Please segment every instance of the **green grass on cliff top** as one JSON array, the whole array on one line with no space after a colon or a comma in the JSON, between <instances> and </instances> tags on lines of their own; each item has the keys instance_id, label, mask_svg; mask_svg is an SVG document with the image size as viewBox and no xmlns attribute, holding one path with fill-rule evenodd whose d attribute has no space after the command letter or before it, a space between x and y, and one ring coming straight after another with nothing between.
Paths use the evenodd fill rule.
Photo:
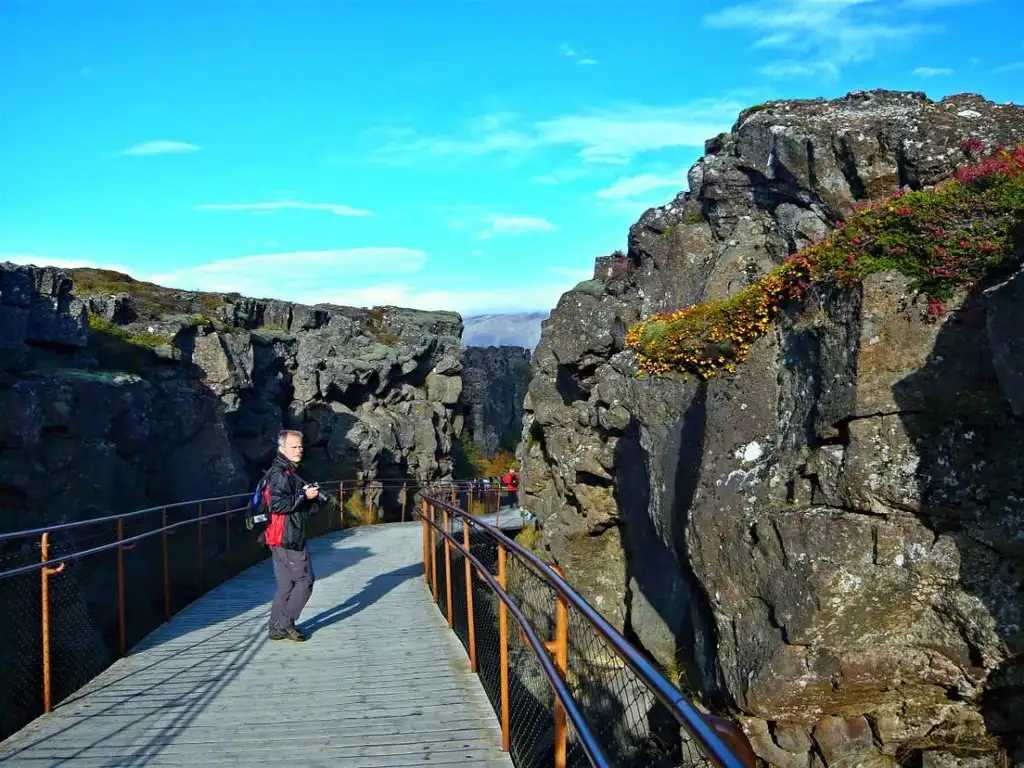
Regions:
<instances>
[{"instance_id":1,"label":"green grass on cliff top","mask_svg":"<svg viewBox=\"0 0 1024 768\"><path fill-rule=\"evenodd\" d=\"M641 373L660 374L678 372L708 378L721 370L732 371L746 357L752 343L767 332L771 321L786 304L801 300L811 284L853 287L871 273L897 271L908 278L911 289L927 300L921 319L935 320L946 312L945 302L961 290L969 290L983 280L1019 265L1024 226L1024 145L1012 151L1001 150L959 170L954 178L930 190L902 193L863 206L844 222L840 222L830 238L807 248L732 297L685 307L675 312L656 315L630 328L625 346L634 350ZM979 148L968 141L963 150L970 156Z\"/></svg>"},{"instance_id":2,"label":"green grass on cliff top","mask_svg":"<svg viewBox=\"0 0 1024 768\"><path fill-rule=\"evenodd\" d=\"M224 295L213 293L184 291L134 279L126 274L109 270L86 268L65 269L74 282L73 294L80 296L122 294L131 294L136 308L142 316L157 317L164 314L191 314L200 308L214 310L227 303L226 298L237 294Z\"/></svg>"}]
</instances>

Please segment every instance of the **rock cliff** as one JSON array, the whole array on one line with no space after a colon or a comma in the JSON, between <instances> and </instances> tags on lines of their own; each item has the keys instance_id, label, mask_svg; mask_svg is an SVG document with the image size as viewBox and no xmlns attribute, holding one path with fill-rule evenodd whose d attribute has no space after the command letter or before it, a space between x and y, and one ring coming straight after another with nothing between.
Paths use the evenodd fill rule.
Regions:
<instances>
[{"instance_id":1,"label":"rock cliff","mask_svg":"<svg viewBox=\"0 0 1024 768\"><path fill-rule=\"evenodd\" d=\"M464 386L463 393L465 428L472 443L487 455L492 455L500 449L513 450L522 431L523 403L531 376L529 350L513 346L484 347L468 346L464 355L463 380Z\"/></svg>"},{"instance_id":2,"label":"rock cliff","mask_svg":"<svg viewBox=\"0 0 1024 768\"><path fill-rule=\"evenodd\" d=\"M541 521L544 545L598 608L713 706L739 713L760 756L771 766L878 765L909 757L925 766L996 766L1000 747L1022 756L1024 552L1021 548L1024 433L1021 405L1020 274L952 299L941 318L929 316L902 274L879 272L853 287L817 293L752 345L745 364L709 380L675 375L639 377L634 353L626 348L626 331L644 317L736 294L797 251L823 238L868 199L937 184L969 160L970 149L1024 142L1024 109L965 94L931 102L922 93L856 92L838 100L776 102L745 110L729 133L713 138L689 175L690 191L645 214L630 231L628 251L598 260L594 278L562 296L536 350L524 418L522 501ZM1019 229L1016 259L1024 255Z\"/></svg>"},{"instance_id":3,"label":"rock cliff","mask_svg":"<svg viewBox=\"0 0 1024 768\"><path fill-rule=\"evenodd\" d=\"M450 446L461 429L461 321L458 314L421 312L390 307L369 310L330 306L312 307L231 295L185 293L131 280L128 276L93 270L58 270L1 264L0 269L0 490L7 509L35 522L58 515L84 516L248 489L276 451L276 432L284 426L301 429L307 438L307 475L318 478L390 478L432 480L451 473ZM61 477L56 494L52 477Z\"/></svg>"}]
</instances>

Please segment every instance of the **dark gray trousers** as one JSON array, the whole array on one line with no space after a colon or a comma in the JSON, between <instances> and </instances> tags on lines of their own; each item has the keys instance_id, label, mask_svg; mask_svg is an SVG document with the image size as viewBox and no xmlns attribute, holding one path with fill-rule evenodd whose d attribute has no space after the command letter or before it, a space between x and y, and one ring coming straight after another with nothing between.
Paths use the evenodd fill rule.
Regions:
<instances>
[{"instance_id":1,"label":"dark gray trousers","mask_svg":"<svg viewBox=\"0 0 1024 768\"><path fill-rule=\"evenodd\" d=\"M308 549L292 550L279 547L271 547L273 567L277 588L272 602L270 620L270 629L282 631L294 625L310 597L314 581L314 576Z\"/></svg>"}]
</instances>

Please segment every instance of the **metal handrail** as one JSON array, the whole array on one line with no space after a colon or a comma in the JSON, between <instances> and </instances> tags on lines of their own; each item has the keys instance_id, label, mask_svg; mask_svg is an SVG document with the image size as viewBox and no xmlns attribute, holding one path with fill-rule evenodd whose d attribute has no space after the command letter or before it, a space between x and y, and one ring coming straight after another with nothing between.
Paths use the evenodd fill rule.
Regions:
<instances>
[{"instance_id":1,"label":"metal handrail","mask_svg":"<svg viewBox=\"0 0 1024 768\"><path fill-rule=\"evenodd\" d=\"M99 517L54 524L37 528L4 533L0 533L0 543L10 540L40 536L45 533L53 533L86 526L131 519L145 515L186 506L209 503L237 498L246 498L251 497L251 492L245 492L216 497L186 501L151 507L120 514L107 515Z\"/></svg>"},{"instance_id":2,"label":"metal handrail","mask_svg":"<svg viewBox=\"0 0 1024 768\"><path fill-rule=\"evenodd\" d=\"M454 505L438 497L424 495L426 502L454 514L470 525L481 529L528 565L591 624L613 648L615 652L632 670L696 741L719 768L749 768L747 764L729 748L715 730L680 690L663 677L649 661L645 658L599 613L552 568L497 528Z\"/></svg>"},{"instance_id":3,"label":"metal handrail","mask_svg":"<svg viewBox=\"0 0 1024 768\"><path fill-rule=\"evenodd\" d=\"M544 644L539 638L521 610L485 566L450 534L433 521L424 519L428 524L439 533L464 555L505 605L518 624L537 658L548 681L580 737L583 748L592 764L600 768L611 768L611 764L591 731L564 681L559 674L544 648Z\"/></svg>"},{"instance_id":4,"label":"metal handrail","mask_svg":"<svg viewBox=\"0 0 1024 768\"><path fill-rule=\"evenodd\" d=\"M150 507L123 513L53 524L36 528L7 532L0 532L0 543L21 538L38 537L45 533L54 533L89 526L128 520L146 515L199 504L206 504L240 498L249 499L252 495L252 490L221 496L189 500ZM411 483L391 478L387 479L355 481L345 480L331 480L320 483L321 487L339 486L351 482L353 488L405 488L410 491L428 487L437 488L438 483ZM442 482L439 487L453 487L459 488L473 484L473 480L458 479Z\"/></svg>"},{"instance_id":5,"label":"metal handrail","mask_svg":"<svg viewBox=\"0 0 1024 768\"><path fill-rule=\"evenodd\" d=\"M57 557L3 571L0 571L0 580L38 571L46 567L51 567L96 554L125 547L155 535L165 533L181 527L223 517L243 511L248 507L242 506L181 521L130 537L88 549L70 553ZM47 534L54 530L64 530L59 526L55 528L41 529L40 534ZM25 536L36 531L25 532Z\"/></svg>"},{"instance_id":6,"label":"metal handrail","mask_svg":"<svg viewBox=\"0 0 1024 768\"><path fill-rule=\"evenodd\" d=\"M122 523L127 520L158 512L165 512L186 507L242 498L247 500L252 497L251 491L216 497L192 500L145 508L125 513L54 524L36 528L0 533L0 543L23 538L40 537L77 528L106 523ZM0 572L0 580L30 573L96 554L126 546L150 537L192 524L200 523L238 513L247 509L247 504L218 512L207 514L163 526L135 536L84 550ZM434 488L452 487L456 488L466 481L446 481L442 483L403 485L399 486L397 480L391 480L392 486L412 490L429 487ZM322 482L320 487L343 486L346 480L331 480ZM368 483L381 482L372 480L354 484L355 488L366 488Z\"/></svg>"}]
</instances>

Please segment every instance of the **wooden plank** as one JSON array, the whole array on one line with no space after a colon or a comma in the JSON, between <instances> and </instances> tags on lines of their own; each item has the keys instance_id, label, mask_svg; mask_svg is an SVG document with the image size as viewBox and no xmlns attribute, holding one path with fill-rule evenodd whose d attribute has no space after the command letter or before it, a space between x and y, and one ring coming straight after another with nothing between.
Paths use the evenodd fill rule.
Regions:
<instances>
[{"instance_id":1,"label":"wooden plank","mask_svg":"<svg viewBox=\"0 0 1024 768\"><path fill-rule=\"evenodd\" d=\"M311 636L307 643L270 642L265 638L274 578L269 560L251 568L184 609L89 684L0 745L0 763L31 766L190 765L344 765L353 768L465 765L512 766L509 756L500 752L500 725L477 677L470 672L466 652L424 589L420 524L399 522L331 534L310 542L316 585L298 626Z\"/></svg>"}]
</instances>

